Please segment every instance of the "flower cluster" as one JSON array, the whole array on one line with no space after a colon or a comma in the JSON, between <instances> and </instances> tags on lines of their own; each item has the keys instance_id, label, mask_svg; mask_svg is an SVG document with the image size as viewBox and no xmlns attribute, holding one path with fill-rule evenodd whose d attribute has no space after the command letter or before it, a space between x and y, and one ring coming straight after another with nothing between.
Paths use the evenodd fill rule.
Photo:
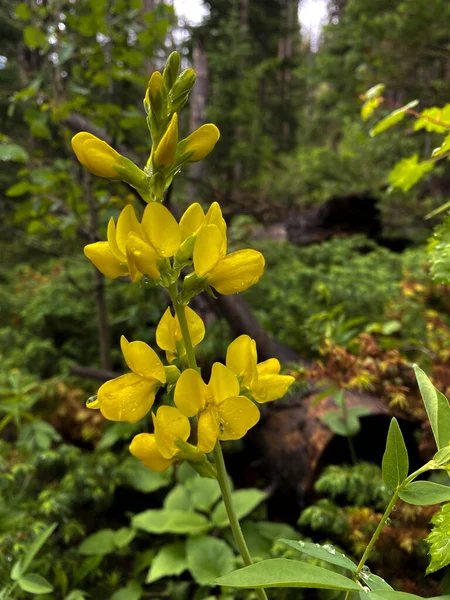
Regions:
<instances>
[{"instance_id":1,"label":"flower cluster","mask_svg":"<svg viewBox=\"0 0 450 600\"><path fill-rule=\"evenodd\" d=\"M258 281L264 270L264 256L251 248L227 253L227 227L218 202L213 203L205 213L200 203L191 204L178 222L162 203L162 194L182 164L202 160L213 148L219 137L219 132L213 124L204 125L183 140L178 139L178 112L186 101L195 79L194 70L188 69L179 74L179 56L174 52L169 58L163 73L155 72L150 79L144 103L153 144L146 166L143 170L90 133L82 132L73 137L72 145L81 164L100 177L121 180L133 186L148 203L140 220L131 204L121 211L116 223L112 217L107 226L107 240L88 244L83 251L89 260L108 278L128 276L134 284L145 277L168 290L175 312L167 308L156 329L156 342L169 363L166 367L155 351L143 341L129 341L122 335L121 348L125 361L131 372L105 383L88 407L99 409L108 420L135 423L151 412L158 389L167 387L167 397L173 397L173 405L161 405L152 416L154 432L135 435L129 450L153 471L164 471L174 462L188 460L203 476L214 476L214 469L207 456L220 441L241 439L258 421L260 414L257 404L271 401L283 396L294 381L293 377L280 374L280 363L274 358L258 364L255 340L244 334L228 346L226 364L214 363L208 383L204 381L196 363L194 349L205 337L205 326L200 316L188 306L190 299L203 291L228 295L243 291Z\"/></svg>"}]
</instances>

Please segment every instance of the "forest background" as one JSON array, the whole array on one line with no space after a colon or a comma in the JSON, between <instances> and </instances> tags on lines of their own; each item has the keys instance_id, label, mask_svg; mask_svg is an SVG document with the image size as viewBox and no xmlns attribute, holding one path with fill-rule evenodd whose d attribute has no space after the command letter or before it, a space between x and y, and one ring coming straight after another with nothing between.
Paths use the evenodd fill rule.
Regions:
<instances>
[{"instance_id":1,"label":"forest background","mask_svg":"<svg viewBox=\"0 0 450 600\"><path fill-rule=\"evenodd\" d=\"M244 244L265 251L267 266L260 283L236 299L220 298L216 305L201 297L196 308L207 322L208 338L198 349L204 369L222 357L233 336L246 332L257 340L261 358L276 355L299 381L287 398L271 408L248 441L229 445L228 457L254 555L262 557L287 555L274 541L283 536L333 543L355 557L367 543L386 495L378 468L391 415L401 420L410 452L417 461L431 457L431 435L414 381L412 362L421 364L444 393L450 392L450 288L430 276L426 244L443 215L424 217L447 202L450 176L445 159L413 186L396 186L389 174L398 160L417 155L422 159L443 142L441 133L408 116L400 126L372 139L369 132L382 115L418 98L420 108L441 107L441 121L450 122L450 4L445 0L337 0L327 4L327 22L314 44L298 22L299 3L293 0L210 0L202 24L188 27L169 4L158 0L0 0L1 205L0 326L0 585L7 585L11 564L20 557L43 526L59 524L35 561L53 587L47 598L78 600L85 598L242 598L206 584L239 563L214 492L201 487L188 471L158 475L145 471L128 455L127 440L139 430L128 424L109 424L84 406L101 382L124 371L117 341L123 333L129 339L151 339L167 301L155 286L112 285L82 256L83 245L105 238L106 223L129 202L142 209L139 198L125 184L96 179L82 169L71 152L70 138L81 129L94 133L143 166L149 151L142 101L150 72L161 68L172 49L180 50L184 67L193 66L198 78L179 128L186 134L207 121L218 124L221 140L208 160L185 169L167 193L166 203L177 216L193 201L221 203L233 249ZM428 546L424 540L437 507L400 506L382 537L371 566L399 589L430 597L450 591L449 567L425 579ZM139 522L137 512L149 509L190 513L184 522L165 529ZM381 82L386 85L383 106L365 122L361 117L361 93ZM207 542L215 567L202 564L197 533L204 531L196 516L215 524ZM354 411L352 422L333 419L341 391ZM27 598L27 593L16 587L12 597Z\"/></svg>"}]
</instances>

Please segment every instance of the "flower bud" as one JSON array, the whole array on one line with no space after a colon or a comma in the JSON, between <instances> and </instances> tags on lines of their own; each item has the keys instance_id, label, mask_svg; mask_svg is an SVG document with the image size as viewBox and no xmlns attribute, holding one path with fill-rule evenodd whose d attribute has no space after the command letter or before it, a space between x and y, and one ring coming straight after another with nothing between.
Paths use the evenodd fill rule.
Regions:
<instances>
[{"instance_id":1,"label":"flower bud","mask_svg":"<svg viewBox=\"0 0 450 600\"><path fill-rule=\"evenodd\" d=\"M163 78L166 90L169 92L173 86L176 80L178 73L180 65L180 56L178 52L174 51L170 55L167 60L165 68L163 72Z\"/></svg>"},{"instance_id":2,"label":"flower bud","mask_svg":"<svg viewBox=\"0 0 450 600\"><path fill-rule=\"evenodd\" d=\"M193 153L184 161L189 163L198 162L207 156L214 148L220 137L220 133L218 129L214 124L209 123L202 126L185 139L180 142L179 147L179 152L184 154Z\"/></svg>"},{"instance_id":3,"label":"flower bud","mask_svg":"<svg viewBox=\"0 0 450 600\"><path fill-rule=\"evenodd\" d=\"M180 110L187 100L190 92L196 80L196 72L190 68L181 73L176 80L171 90L169 95L172 102L172 111L177 112Z\"/></svg>"},{"instance_id":4,"label":"flower bud","mask_svg":"<svg viewBox=\"0 0 450 600\"><path fill-rule=\"evenodd\" d=\"M162 74L158 71L152 72L152 74L148 84L148 87L145 98L148 103L151 107L152 111L159 114L162 108L163 102L163 96L164 84Z\"/></svg>"},{"instance_id":5,"label":"flower bud","mask_svg":"<svg viewBox=\"0 0 450 600\"><path fill-rule=\"evenodd\" d=\"M177 113L174 113L170 123L164 135L158 145L154 154L154 163L156 167L169 168L173 163L177 149L178 139L178 117Z\"/></svg>"},{"instance_id":6,"label":"flower bud","mask_svg":"<svg viewBox=\"0 0 450 600\"><path fill-rule=\"evenodd\" d=\"M97 137L87 132L80 132L73 137L71 141L72 147L80 163L92 173L100 177L119 180L122 178L116 168L121 166L121 155L105 142L101 140Z\"/></svg>"}]
</instances>

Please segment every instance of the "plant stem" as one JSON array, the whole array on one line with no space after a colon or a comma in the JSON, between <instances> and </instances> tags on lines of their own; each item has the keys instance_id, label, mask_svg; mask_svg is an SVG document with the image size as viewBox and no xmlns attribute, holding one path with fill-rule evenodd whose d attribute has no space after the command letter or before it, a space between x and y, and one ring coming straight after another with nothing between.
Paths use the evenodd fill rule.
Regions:
<instances>
[{"instance_id":1,"label":"plant stem","mask_svg":"<svg viewBox=\"0 0 450 600\"><path fill-rule=\"evenodd\" d=\"M420 474L429 470L430 468L429 464L427 463L407 477L396 489L371 539L357 567L355 576L358 577L366 561L378 538L398 499L400 492L412 481Z\"/></svg>"},{"instance_id":2,"label":"plant stem","mask_svg":"<svg viewBox=\"0 0 450 600\"><path fill-rule=\"evenodd\" d=\"M246 566L253 564L241 527L233 506L226 468L219 440L217 442L213 453L217 471L217 477L230 524L237 545ZM184 305L180 304L177 299L178 293L178 286L176 282L168 288L173 305L178 319L183 340L185 347L189 367L198 370L195 354L187 323ZM267 600L266 592L262 589L254 589L259 600Z\"/></svg>"},{"instance_id":3,"label":"plant stem","mask_svg":"<svg viewBox=\"0 0 450 600\"><path fill-rule=\"evenodd\" d=\"M220 442L218 441L213 452L217 470L217 477L230 524L236 542L246 567L254 563L250 554L238 519L234 510L227 473ZM266 592L262 589L255 589L256 594L260 600L267 600Z\"/></svg>"}]
</instances>

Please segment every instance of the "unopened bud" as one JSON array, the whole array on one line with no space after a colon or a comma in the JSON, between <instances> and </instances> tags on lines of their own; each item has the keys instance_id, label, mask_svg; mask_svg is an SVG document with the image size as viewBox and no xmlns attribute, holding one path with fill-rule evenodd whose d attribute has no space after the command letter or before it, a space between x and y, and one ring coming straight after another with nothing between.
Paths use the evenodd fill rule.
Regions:
<instances>
[{"instance_id":1,"label":"unopened bud","mask_svg":"<svg viewBox=\"0 0 450 600\"><path fill-rule=\"evenodd\" d=\"M202 126L185 139L181 141L178 147L178 151L179 155L186 155L186 160L182 162L185 162L191 163L200 161L208 155L214 148L220 137L220 133L218 129L214 124L209 123Z\"/></svg>"},{"instance_id":2,"label":"unopened bud","mask_svg":"<svg viewBox=\"0 0 450 600\"><path fill-rule=\"evenodd\" d=\"M148 87L145 98L150 106L153 112L157 114L161 112L163 105L163 96L164 84L162 74L158 71L152 72L152 74L148 84Z\"/></svg>"},{"instance_id":3,"label":"unopened bud","mask_svg":"<svg viewBox=\"0 0 450 600\"><path fill-rule=\"evenodd\" d=\"M175 51L171 53L166 62L166 65L163 72L163 78L165 87L168 93L171 90L177 78L180 65L180 57L179 52Z\"/></svg>"},{"instance_id":4,"label":"unopened bud","mask_svg":"<svg viewBox=\"0 0 450 600\"><path fill-rule=\"evenodd\" d=\"M176 80L171 90L169 95L172 102L172 109L175 113L179 111L187 100L190 92L196 80L196 72L190 68L181 73Z\"/></svg>"},{"instance_id":5,"label":"unopened bud","mask_svg":"<svg viewBox=\"0 0 450 600\"><path fill-rule=\"evenodd\" d=\"M168 168L173 164L177 150L178 138L178 116L175 112L172 117L171 121L154 154L154 163L156 167Z\"/></svg>"}]
</instances>

